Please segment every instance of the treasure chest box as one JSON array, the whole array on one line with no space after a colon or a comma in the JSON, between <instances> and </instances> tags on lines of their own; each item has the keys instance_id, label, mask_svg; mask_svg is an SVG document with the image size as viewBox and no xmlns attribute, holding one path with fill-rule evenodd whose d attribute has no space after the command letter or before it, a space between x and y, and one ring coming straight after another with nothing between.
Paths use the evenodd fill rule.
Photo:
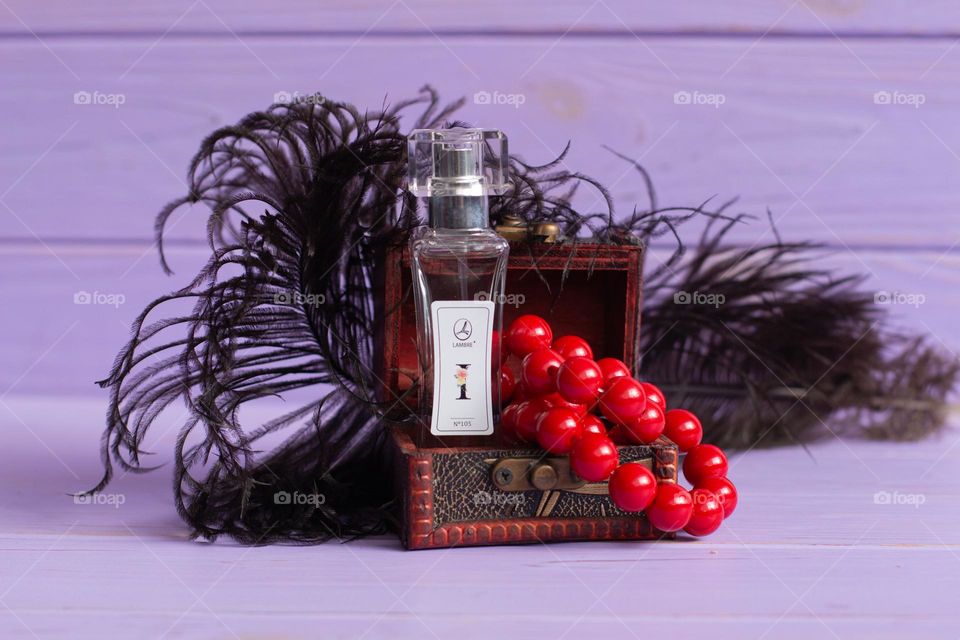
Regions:
<instances>
[{"instance_id":1,"label":"treasure chest box","mask_svg":"<svg viewBox=\"0 0 960 640\"><path fill-rule=\"evenodd\" d=\"M571 472L567 458L552 456L535 447L493 444L451 447L420 445L403 426L391 428L394 483L400 512L400 537L408 549L563 541L646 539L665 535L653 528L643 515L620 511L609 498L606 483L587 483ZM597 357L618 357L634 368L640 326L642 247L580 243L536 244L522 243L512 247L507 271L504 328L518 315L535 314L547 319L557 335L578 334L591 344ZM399 246L389 249L384 261L382 309L383 339L380 357L386 397L397 398L413 407L417 401L410 389L417 375L416 324L408 250ZM649 446L619 446L620 462L641 462L662 482L676 482L678 449L663 437Z\"/></svg>"}]
</instances>

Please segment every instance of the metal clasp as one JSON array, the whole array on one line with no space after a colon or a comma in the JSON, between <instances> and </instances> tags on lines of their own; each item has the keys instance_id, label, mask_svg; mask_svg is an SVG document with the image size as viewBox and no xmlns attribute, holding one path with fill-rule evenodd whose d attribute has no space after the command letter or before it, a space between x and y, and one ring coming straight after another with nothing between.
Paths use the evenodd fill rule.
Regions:
<instances>
[{"instance_id":1,"label":"metal clasp","mask_svg":"<svg viewBox=\"0 0 960 640\"><path fill-rule=\"evenodd\" d=\"M505 458L498 461L492 468L492 480L499 490L511 492L537 490L569 490L581 488L587 483L571 471L569 458Z\"/></svg>"}]
</instances>

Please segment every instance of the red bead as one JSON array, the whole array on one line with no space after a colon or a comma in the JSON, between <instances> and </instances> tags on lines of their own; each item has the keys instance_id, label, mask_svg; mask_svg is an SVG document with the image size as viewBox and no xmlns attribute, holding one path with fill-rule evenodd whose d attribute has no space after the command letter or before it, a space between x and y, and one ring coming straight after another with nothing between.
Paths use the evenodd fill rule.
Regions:
<instances>
[{"instance_id":1,"label":"red bead","mask_svg":"<svg viewBox=\"0 0 960 640\"><path fill-rule=\"evenodd\" d=\"M682 529L688 524L693 512L693 498L687 490L675 484L658 484L655 497L651 505L646 510L646 515L651 524L657 529L663 532L673 532Z\"/></svg>"},{"instance_id":2,"label":"red bead","mask_svg":"<svg viewBox=\"0 0 960 640\"><path fill-rule=\"evenodd\" d=\"M518 380L512 396L512 403L518 403L537 397L529 392L524 386L522 380Z\"/></svg>"},{"instance_id":3,"label":"red bead","mask_svg":"<svg viewBox=\"0 0 960 640\"><path fill-rule=\"evenodd\" d=\"M686 452L701 443L702 436L702 427L700 421L693 413L683 409L670 409L666 414L665 436L676 444L681 452Z\"/></svg>"},{"instance_id":4,"label":"red bead","mask_svg":"<svg viewBox=\"0 0 960 640\"><path fill-rule=\"evenodd\" d=\"M565 360L561 365L557 373L556 383L557 391L567 400L572 403L590 405L594 404L598 397L603 380L600 368L592 359L577 356Z\"/></svg>"},{"instance_id":5,"label":"red bead","mask_svg":"<svg viewBox=\"0 0 960 640\"><path fill-rule=\"evenodd\" d=\"M513 403L502 409L500 416L500 424L503 434L509 439L517 439L517 422L520 405L519 403Z\"/></svg>"},{"instance_id":6,"label":"red bead","mask_svg":"<svg viewBox=\"0 0 960 640\"><path fill-rule=\"evenodd\" d=\"M736 489L732 482L726 478L709 478L696 485L697 490L701 488L710 491L716 495L718 500L723 508L725 518L730 516L736 508L738 501L738 494Z\"/></svg>"},{"instance_id":7,"label":"red bead","mask_svg":"<svg viewBox=\"0 0 960 640\"><path fill-rule=\"evenodd\" d=\"M545 400L541 398L535 398L522 402L519 406L516 421L516 434L519 439L525 442L533 443L537 442L537 425L541 414L551 408L550 404Z\"/></svg>"},{"instance_id":8,"label":"red bead","mask_svg":"<svg viewBox=\"0 0 960 640\"><path fill-rule=\"evenodd\" d=\"M551 453L560 455L569 453L577 436L580 434L581 428L580 418L575 412L569 409L554 407L541 414L538 421L536 438L539 445L544 449Z\"/></svg>"},{"instance_id":9,"label":"red bead","mask_svg":"<svg viewBox=\"0 0 960 640\"><path fill-rule=\"evenodd\" d=\"M607 430L605 424L596 416L589 413L581 417L581 421L584 433L594 433L606 436L607 434Z\"/></svg>"},{"instance_id":10,"label":"red bead","mask_svg":"<svg viewBox=\"0 0 960 640\"><path fill-rule=\"evenodd\" d=\"M504 405L510 401L516 389L516 382L513 374L509 367L500 368L500 383L498 387L495 383L493 387L493 392L494 402L500 406Z\"/></svg>"},{"instance_id":11,"label":"red bead","mask_svg":"<svg viewBox=\"0 0 960 640\"><path fill-rule=\"evenodd\" d=\"M533 351L524 357L521 367L521 376L525 387L531 394L547 394L556 391L556 375L559 368L563 363L562 357L551 349L544 348Z\"/></svg>"},{"instance_id":12,"label":"red bead","mask_svg":"<svg viewBox=\"0 0 960 640\"><path fill-rule=\"evenodd\" d=\"M574 442L570 454L570 462L572 471L581 478L590 482L601 482L608 479L618 465L618 453L615 445L605 434L587 433L582 433Z\"/></svg>"},{"instance_id":13,"label":"red bead","mask_svg":"<svg viewBox=\"0 0 960 640\"><path fill-rule=\"evenodd\" d=\"M699 485L708 478L720 478L725 477L728 470L728 462L722 450L713 445L702 444L694 447L687 453L683 465L684 476L692 485Z\"/></svg>"},{"instance_id":14,"label":"red bead","mask_svg":"<svg viewBox=\"0 0 960 640\"><path fill-rule=\"evenodd\" d=\"M667 409L665 397L662 391L657 386L647 382L641 382L641 385L644 389L648 404L655 404L665 413Z\"/></svg>"},{"instance_id":15,"label":"red bead","mask_svg":"<svg viewBox=\"0 0 960 640\"><path fill-rule=\"evenodd\" d=\"M623 432L630 441L636 444L649 444L657 440L664 430L665 420L664 414L660 407L649 402L641 415L623 425Z\"/></svg>"},{"instance_id":16,"label":"red bead","mask_svg":"<svg viewBox=\"0 0 960 640\"><path fill-rule=\"evenodd\" d=\"M521 358L538 349L549 348L553 337L552 331L549 325L544 319L534 315L523 315L513 321L506 332L505 343L510 352Z\"/></svg>"},{"instance_id":17,"label":"red bead","mask_svg":"<svg viewBox=\"0 0 960 640\"><path fill-rule=\"evenodd\" d=\"M631 377L631 372L624 362L615 358L602 358L596 362L602 371L604 382L604 386L609 386L609 383L616 378L623 377Z\"/></svg>"},{"instance_id":18,"label":"red bead","mask_svg":"<svg viewBox=\"0 0 960 640\"><path fill-rule=\"evenodd\" d=\"M646 510L654 500L657 490L656 480L652 472L640 463L631 462L621 465L613 472L608 484L608 489L611 500L619 509L629 512L638 512Z\"/></svg>"},{"instance_id":19,"label":"red bead","mask_svg":"<svg viewBox=\"0 0 960 640\"><path fill-rule=\"evenodd\" d=\"M600 398L599 405L604 416L613 422L620 424L625 424L641 415L645 407L645 396L640 383L631 378L621 377L614 380Z\"/></svg>"},{"instance_id":20,"label":"red bead","mask_svg":"<svg viewBox=\"0 0 960 640\"><path fill-rule=\"evenodd\" d=\"M580 357L593 358L593 353L589 344L583 339L577 336L567 335L556 339L553 343L552 348L559 353L566 359L574 357Z\"/></svg>"},{"instance_id":21,"label":"red bead","mask_svg":"<svg viewBox=\"0 0 960 640\"><path fill-rule=\"evenodd\" d=\"M616 444L623 445L629 445L634 444L624 433L622 425L616 424L612 424L608 429L607 434Z\"/></svg>"},{"instance_id":22,"label":"red bead","mask_svg":"<svg viewBox=\"0 0 960 640\"><path fill-rule=\"evenodd\" d=\"M693 508L691 516L683 531L694 536L706 536L717 530L723 522L724 516L724 511L716 495L710 491L702 488L695 488L691 493Z\"/></svg>"},{"instance_id":23,"label":"red bead","mask_svg":"<svg viewBox=\"0 0 960 640\"><path fill-rule=\"evenodd\" d=\"M558 393L554 392L546 395L540 396L545 400L553 407L558 407L567 408L572 410L582 417L588 414L588 410L587 405L571 403Z\"/></svg>"}]
</instances>

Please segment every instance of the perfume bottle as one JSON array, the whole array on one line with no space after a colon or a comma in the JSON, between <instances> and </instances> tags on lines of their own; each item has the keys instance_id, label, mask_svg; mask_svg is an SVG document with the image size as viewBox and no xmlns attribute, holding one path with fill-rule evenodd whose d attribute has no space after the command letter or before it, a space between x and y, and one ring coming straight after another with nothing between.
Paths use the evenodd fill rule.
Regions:
<instances>
[{"instance_id":1,"label":"perfume bottle","mask_svg":"<svg viewBox=\"0 0 960 640\"><path fill-rule=\"evenodd\" d=\"M429 225L418 230L411 239L410 254L418 329L420 423L416 431L419 445L462 446L493 441L499 409L499 353L494 353L502 325L502 307L509 243L490 227L488 196L504 194L509 186L505 178L508 167L507 139L501 131L453 128L438 130L415 130L408 140L409 188L416 196L425 198L429 215Z\"/></svg>"}]
</instances>

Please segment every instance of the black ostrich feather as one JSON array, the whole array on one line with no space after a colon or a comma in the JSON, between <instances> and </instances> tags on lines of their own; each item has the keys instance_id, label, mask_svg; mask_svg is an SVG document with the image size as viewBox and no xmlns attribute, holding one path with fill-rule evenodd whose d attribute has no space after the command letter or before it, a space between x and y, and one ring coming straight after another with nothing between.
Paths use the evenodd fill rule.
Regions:
<instances>
[{"instance_id":1,"label":"black ostrich feather","mask_svg":"<svg viewBox=\"0 0 960 640\"><path fill-rule=\"evenodd\" d=\"M707 441L733 448L806 442L824 436L854 435L901 440L918 439L943 426L949 396L960 372L960 362L945 355L924 338L891 331L886 325L883 308L876 304L873 293L861 290L862 276L838 276L815 263L827 253L824 247L810 242L776 243L746 248L722 245L729 231L746 217L738 216L730 220L711 220L691 257L647 280L641 348L643 376L661 385L671 405L689 409L702 419Z\"/></svg>"},{"instance_id":2,"label":"black ostrich feather","mask_svg":"<svg viewBox=\"0 0 960 640\"><path fill-rule=\"evenodd\" d=\"M418 223L411 199L403 194L405 138L398 130L398 114L415 102L426 103L418 126L437 126L450 112L431 95L375 113L361 113L354 107L316 97L251 114L236 125L219 129L204 141L189 170L190 194L168 205L157 218L157 239L162 242L165 221L181 205L203 202L211 208L208 231L212 257L190 285L151 304L135 322L133 336L102 385L112 390L104 442L105 485L115 465L127 471L140 471L143 437L161 412L180 400L189 414L177 440L175 486L177 508L199 537L213 538L225 532L244 542L263 543L277 538L306 541L382 532L388 487L379 471L378 380L371 368L375 331L369 287L378 252L390 238ZM266 424L245 430L237 413L247 402L317 388L317 397ZM186 315L147 324L157 309L185 299L194 305ZM323 497L304 504L283 504L283 492L307 491ZM265 437L278 433L290 436L283 444L264 453L256 449ZM250 202L269 209L258 215L246 210ZM277 510L283 513L283 528L273 529Z\"/></svg>"},{"instance_id":3,"label":"black ostrich feather","mask_svg":"<svg viewBox=\"0 0 960 640\"><path fill-rule=\"evenodd\" d=\"M102 385L111 392L102 452L105 474L93 492L108 485L116 469L143 473L144 438L158 419L182 403L184 416L175 452L174 492L177 508L195 536L212 539L225 534L250 545L275 541L309 543L381 533L389 527L391 478L385 457L386 420L411 420L402 397L383 398L374 362L382 318L374 309L382 251L421 223L414 200L405 189L406 136L399 127L402 115L419 108L410 128L446 126L463 100L444 105L429 86L416 98L372 113L316 95L254 113L208 136L189 167L189 193L161 210L155 227L163 268L169 272L162 243L166 221L184 204L207 204L210 259L188 285L149 304L134 322L132 334ZM739 446L813 438L820 420L845 410L866 434L900 438L920 435L942 424L943 401L957 377L957 365L916 339L902 338L901 351L888 356L875 323L881 319L850 278L837 279L808 265L813 245L777 243L744 251L720 247L727 228L743 218L726 214L727 206L659 207L649 174L634 164L649 193L649 204L618 220L612 197L598 180L565 168L566 151L550 163L536 167L512 156L512 192L491 202L492 221L507 213L531 222L554 221L571 241L586 237L605 243L642 243L671 234L679 243L672 259L648 277L642 342L643 376L665 386L671 403L686 405L701 414L710 440ZM719 314L671 303L672 291L698 288L727 295ZM280 397L294 407L265 423L251 425L239 415L250 403ZM694 216L715 220L689 260L679 242L678 226ZM579 188L595 190L600 211L579 211L572 203ZM314 497L304 502L288 499L296 493Z\"/></svg>"}]
</instances>

